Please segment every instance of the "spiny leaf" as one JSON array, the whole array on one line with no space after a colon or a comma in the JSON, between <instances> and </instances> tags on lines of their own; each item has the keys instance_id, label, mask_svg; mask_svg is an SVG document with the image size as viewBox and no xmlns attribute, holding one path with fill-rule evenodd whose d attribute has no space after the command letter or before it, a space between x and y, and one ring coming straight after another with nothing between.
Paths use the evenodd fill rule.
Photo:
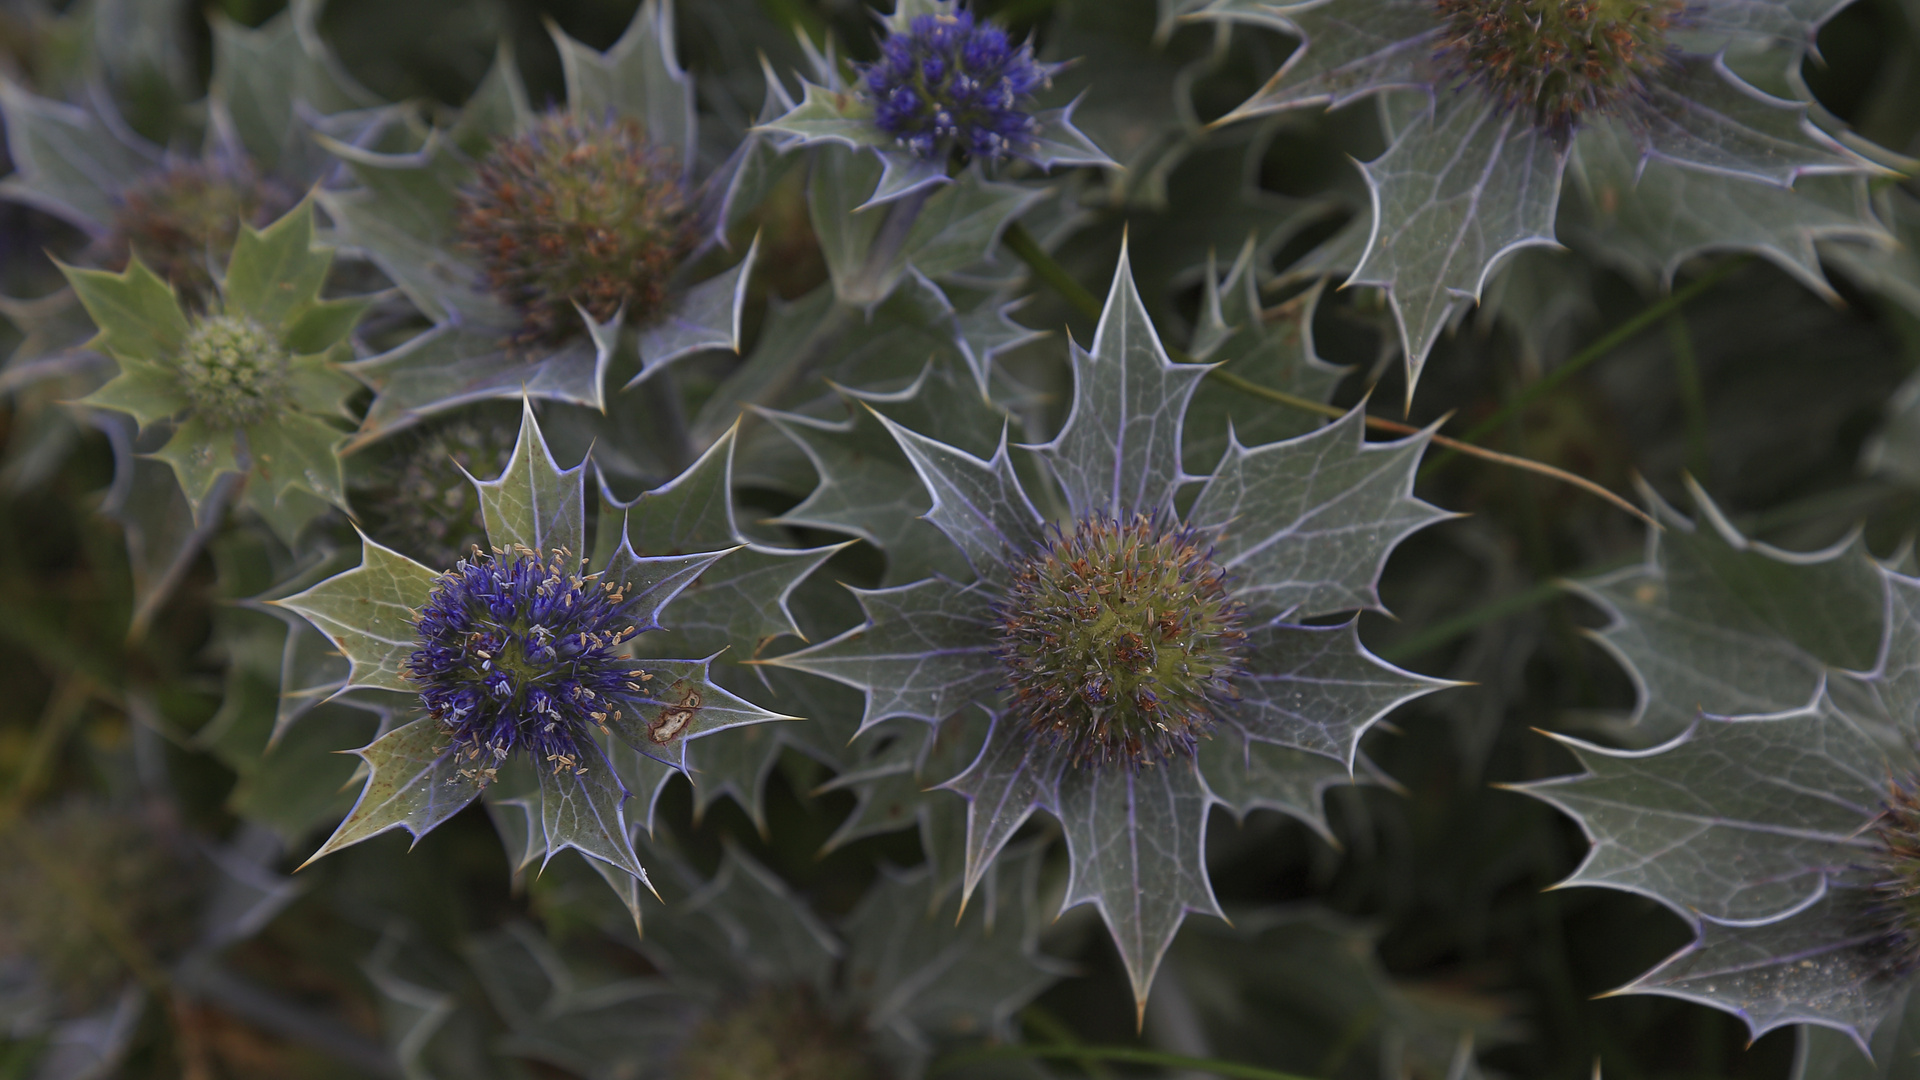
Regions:
<instances>
[{"instance_id":1,"label":"spiny leaf","mask_svg":"<svg viewBox=\"0 0 1920 1080\"><path fill-rule=\"evenodd\" d=\"M1004 588L1010 582L1010 559L1033 551L1043 540L1042 519L1025 492L1009 458L1005 430L992 459L988 462L902 427L882 415L875 414L906 455L933 498L933 506L926 516L963 552L979 577Z\"/></svg>"},{"instance_id":2,"label":"spiny leaf","mask_svg":"<svg viewBox=\"0 0 1920 1080\"><path fill-rule=\"evenodd\" d=\"M1680 911L1725 920L1751 921L1782 917L1821 896L1832 878L1844 877L1873 842L1862 831L1879 814L1889 774L1889 750L1824 698L1802 711L1777 717L1731 721L1704 720L1675 742L1646 752L1611 751L1560 736L1588 770L1585 775L1534 782L1519 788L1553 804L1580 822L1594 844L1584 863L1563 884L1603 885L1652 896Z\"/></svg>"},{"instance_id":3,"label":"spiny leaf","mask_svg":"<svg viewBox=\"0 0 1920 1080\"><path fill-rule=\"evenodd\" d=\"M1920 1042L1915 1039L1920 1030L1920 996L1910 986L1902 992L1886 992L1892 1003L1868 1040L1868 1057L1854 1034L1823 1025L1808 1024L1799 1028L1797 1051L1791 1080L1911 1080L1920 1075Z\"/></svg>"},{"instance_id":4,"label":"spiny leaf","mask_svg":"<svg viewBox=\"0 0 1920 1080\"><path fill-rule=\"evenodd\" d=\"M477 401L527 396L601 408L605 354L589 340L576 340L547 353L533 364L505 343L505 329L448 322L417 335L390 351L352 364L347 369L377 392L353 444L356 448L428 416Z\"/></svg>"},{"instance_id":5,"label":"spiny leaf","mask_svg":"<svg viewBox=\"0 0 1920 1080\"><path fill-rule=\"evenodd\" d=\"M749 276L758 252L759 238L757 234L744 257L729 269L692 287L655 325L642 328L637 345L643 368L627 385L629 389L674 360L696 352L713 349L739 350Z\"/></svg>"},{"instance_id":6,"label":"spiny leaf","mask_svg":"<svg viewBox=\"0 0 1920 1080\"><path fill-rule=\"evenodd\" d=\"M1368 444L1364 437L1364 407L1357 407L1335 423L1291 440L1248 449L1230 436L1226 454L1188 514L1190 524L1217 532L1215 560L1236 577L1235 595L1259 615L1304 617L1357 608L1378 609L1377 581L1392 550L1410 534L1450 515L1413 496L1414 471L1429 439L1424 433L1390 443Z\"/></svg>"},{"instance_id":7,"label":"spiny leaf","mask_svg":"<svg viewBox=\"0 0 1920 1080\"><path fill-rule=\"evenodd\" d=\"M837 142L851 149L888 147L893 141L873 123L871 106L859 95L846 91L835 91L802 79L803 100L783 115L759 125L759 130L795 138L794 147L824 142Z\"/></svg>"},{"instance_id":8,"label":"spiny leaf","mask_svg":"<svg viewBox=\"0 0 1920 1080\"><path fill-rule=\"evenodd\" d=\"M243 472L235 430L193 415L182 421L168 440L153 456L171 466L181 489L194 509L197 520L201 517L201 508L212 492L221 475Z\"/></svg>"},{"instance_id":9,"label":"spiny leaf","mask_svg":"<svg viewBox=\"0 0 1920 1080\"><path fill-rule=\"evenodd\" d=\"M106 384L80 400L80 404L98 408L114 409L129 414L143 427L162 422L187 410L190 403L181 388L178 377L170 366L131 358L122 358L118 361L120 372Z\"/></svg>"},{"instance_id":10,"label":"spiny leaf","mask_svg":"<svg viewBox=\"0 0 1920 1080\"><path fill-rule=\"evenodd\" d=\"M1357 783L1347 764L1327 755L1251 739L1236 725L1223 725L1198 745L1198 765L1219 801L1242 820L1255 809L1274 809L1306 824L1331 844L1335 841L1324 807L1324 794L1329 788Z\"/></svg>"},{"instance_id":11,"label":"spiny leaf","mask_svg":"<svg viewBox=\"0 0 1920 1080\"><path fill-rule=\"evenodd\" d=\"M346 688L376 688L411 694L418 689L402 675L408 657L417 648L416 609L425 604L439 576L436 572L363 536L363 557L360 567L327 579L300 593L273 603L304 615L330 639L352 664Z\"/></svg>"},{"instance_id":12,"label":"spiny leaf","mask_svg":"<svg viewBox=\"0 0 1920 1080\"><path fill-rule=\"evenodd\" d=\"M940 786L968 799L962 896L969 897L1007 843L1037 808L1055 809L1058 803L1058 784L1068 764L1059 754L1035 753L1030 733L1019 730L1019 719L992 713L986 740L977 758L963 772Z\"/></svg>"},{"instance_id":13,"label":"spiny leaf","mask_svg":"<svg viewBox=\"0 0 1920 1080\"><path fill-rule=\"evenodd\" d=\"M481 791L479 781L462 775L448 739L433 718L421 718L395 729L355 753L368 763L370 774L355 807L323 846L307 862L399 827L418 839L473 801Z\"/></svg>"},{"instance_id":14,"label":"spiny leaf","mask_svg":"<svg viewBox=\"0 0 1920 1080\"><path fill-rule=\"evenodd\" d=\"M267 484L277 499L296 487L344 510L348 508L343 471L337 450L345 437L339 430L317 417L300 413L288 413L245 428L254 472Z\"/></svg>"},{"instance_id":15,"label":"spiny leaf","mask_svg":"<svg viewBox=\"0 0 1920 1080\"><path fill-rule=\"evenodd\" d=\"M1374 200L1374 233L1350 282L1386 288L1400 331L1408 366L1409 399L1427 355L1462 298L1478 299L1497 261L1524 245L1555 245L1553 225L1566 156L1520 112L1491 110L1472 93L1435 98L1429 106L1403 118L1397 137L1382 156L1361 166Z\"/></svg>"},{"instance_id":16,"label":"spiny leaf","mask_svg":"<svg viewBox=\"0 0 1920 1080\"><path fill-rule=\"evenodd\" d=\"M1406 672L1372 655L1359 640L1357 619L1337 627L1306 627L1276 623L1255 627L1248 632L1247 671L1233 679L1239 697L1220 706L1221 715L1244 732L1249 739L1327 755L1352 768L1360 739L1373 724L1402 703L1454 684Z\"/></svg>"},{"instance_id":17,"label":"spiny leaf","mask_svg":"<svg viewBox=\"0 0 1920 1080\"><path fill-rule=\"evenodd\" d=\"M1204 366L1173 364L1162 347L1134 284L1124 246L1090 352L1073 346L1074 396L1067 422L1053 441L1039 448L1063 486L1072 515L1078 520L1097 513L1117 517L1170 510L1174 494L1186 478L1181 465L1181 425L1186 406L1207 370Z\"/></svg>"},{"instance_id":18,"label":"spiny leaf","mask_svg":"<svg viewBox=\"0 0 1920 1080\"><path fill-rule=\"evenodd\" d=\"M160 163L158 151L122 140L103 119L75 106L38 97L7 78L0 78L0 115L6 129L8 154L16 172L0 181L0 197L32 206L64 219L96 235L104 234L116 218L123 189Z\"/></svg>"},{"instance_id":19,"label":"spiny leaf","mask_svg":"<svg viewBox=\"0 0 1920 1080\"><path fill-rule=\"evenodd\" d=\"M710 669L714 657L699 660L643 660L649 679L629 699L636 706L637 716L620 716L606 721L616 734L637 750L684 769L684 745L689 740L732 727L773 721L798 719L761 708L713 683Z\"/></svg>"},{"instance_id":20,"label":"spiny leaf","mask_svg":"<svg viewBox=\"0 0 1920 1080\"><path fill-rule=\"evenodd\" d=\"M1215 800L1192 762L1177 759L1142 768L1069 768L1060 776L1057 812L1068 839L1071 871L1063 906L1094 903L1112 931L1142 1016L1148 991L1164 954L1188 911L1222 915L1209 884L1205 861L1205 827L1208 808Z\"/></svg>"},{"instance_id":21,"label":"spiny leaf","mask_svg":"<svg viewBox=\"0 0 1920 1080\"><path fill-rule=\"evenodd\" d=\"M994 656L997 642L992 630L989 598L980 590L961 587L943 579L932 579L905 586L878 590L853 589L867 615L867 622L834 638L763 662L826 677L869 693L861 730L889 716L907 716L935 722L996 687L1003 678Z\"/></svg>"},{"instance_id":22,"label":"spiny leaf","mask_svg":"<svg viewBox=\"0 0 1920 1080\"><path fill-rule=\"evenodd\" d=\"M1732 1012L1746 1022L1754 1039L1776 1027L1797 1023L1818 1024L1849 1036L1865 1051L1869 1035L1896 1003L1903 979L1889 969L1884 950L1884 933L1863 911L1867 899L1861 891L1835 889L1789 917L1756 926L1725 925L1708 920L1702 925L1699 939L1654 969L1614 993L1654 993L1702 1003Z\"/></svg>"},{"instance_id":23,"label":"spiny leaf","mask_svg":"<svg viewBox=\"0 0 1920 1080\"><path fill-rule=\"evenodd\" d=\"M242 223L228 264L223 296L227 313L242 315L265 327L283 327L297 311L317 303L332 261L332 248L314 248L313 203L307 199L262 231Z\"/></svg>"},{"instance_id":24,"label":"spiny leaf","mask_svg":"<svg viewBox=\"0 0 1920 1080\"><path fill-rule=\"evenodd\" d=\"M210 18L213 52L212 99L253 162L266 171L315 180L326 161L324 153L315 148L299 114L302 106L326 115L377 104L370 94L353 81L327 52L317 34L315 5L300 3L254 29L217 14Z\"/></svg>"},{"instance_id":25,"label":"spiny leaf","mask_svg":"<svg viewBox=\"0 0 1920 1080\"><path fill-rule=\"evenodd\" d=\"M1437 27L1433 6L1425 0L1373 0L1358 4L1275 3L1270 0L1215 0L1195 14L1199 17L1250 23L1276 29L1304 39L1278 72L1254 95L1231 112L1222 122L1308 105L1337 108L1351 100L1387 87L1419 85L1416 69L1434 52Z\"/></svg>"},{"instance_id":26,"label":"spiny leaf","mask_svg":"<svg viewBox=\"0 0 1920 1080\"><path fill-rule=\"evenodd\" d=\"M1799 708L1811 699L1826 667L1863 672L1875 664L1882 633L1884 584L1858 537L1822 552L1794 555L1746 540L1727 524L1703 493L1694 492L1707 526L1700 528L1663 504L1655 505L1666 529L1650 536L1647 562L1575 584L1577 589L1614 617L1598 637L1630 670L1642 693L1632 722L1648 741L1669 738L1684 730L1700 710L1715 715L1771 714Z\"/></svg>"},{"instance_id":27,"label":"spiny leaf","mask_svg":"<svg viewBox=\"0 0 1920 1080\"><path fill-rule=\"evenodd\" d=\"M533 763L539 778L544 861L570 847L620 869L644 883L647 877L633 849L623 805L630 795L601 755L589 752L578 766L537 761Z\"/></svg>"},{"instance_id":28,"label":"spiny leaf","mask_svg":"<svg viewBox=\"0 0 1920 1080\"><path fill-rule=\"evenodd\" d=\"M579 43L551 24L549 29L562 61L570 110L581 116L625 115L640 121L653 142L675 150L684 169L690 173L698 155L693 84L676 60L672 4L645 0L620 39L604 54Z\"/></svg>"},{"instance_id":29,"label":"spiny leaf","mask_svg":"<svg viewBox=\"0 0 1920 1080\"><path fill-rule=\"evenodd\" d=\"M100 332L90 345L115 357L159 363L175 357L190 330L188 320L169 286L136 259L131 260L126 270L118 274L62 266L62 270Z\"/></svg>"},{"instance_id":30,"label":"spiny leaf","mask_svg":"<svg viewBox=\"0 0 1920 1080\"><path fill-rule=\"evenodd\" d=\"M528 399L523 402L522 422L514 453L505 471L497 479L475 482L480 498L490 545L507 552L523 546L545 558L555 549L581 555L585 548L583 485L585 462L564 471L555 463Z\"/></svg>"},{"instance_id":31,"label":"spiny leaf","mask_svg":"<svg viewBox=\"0 0 1920 1080\"><path fill-rule=\"evenodd\" d=\"M1722 56L1681 58L1669 62L1648 85L1646 106L1630 114L1641 143L1652 156L1691 167L1785 185L1804 173L1861 171L1865 163L1844 150L1807 120L1807 105L1771 97L1746 84L1728 69Z\"/></svg>"}]
</instances>

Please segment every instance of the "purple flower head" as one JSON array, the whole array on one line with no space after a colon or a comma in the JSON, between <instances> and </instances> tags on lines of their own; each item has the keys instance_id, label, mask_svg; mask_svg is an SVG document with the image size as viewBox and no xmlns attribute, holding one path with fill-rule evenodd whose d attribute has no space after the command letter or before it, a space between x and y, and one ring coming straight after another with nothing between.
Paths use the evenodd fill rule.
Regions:
<instances>
[{"instance_id":1,"label":"purple flower head","mask_svg":"<svg viewBox=\"0 0 1920 1080\"><path fill-rule=\"evenodd\" d=\"M971 13L954 6L950 11L914 17L906 33L893 33L883 42L881 58L862 69L864 88L874 104L875 125L914 152L929 159L955 147L971 157L993 160L1028 155L1035 146L1039 124L1026 108L1033 94L1049 83L1050 67L1034 61L1030 44L1013 45L999 27L976 23Z\"/></svg>"},{"instance_id":2,"label":"purple flower head","mask_svg":"<svg viewBox=\"0 0 1920 1080\"><path fill-rule=\"evenodd\" d=\"M463 764L459 774L484 786L516 747L522 747L537 767L583 774L595 750L586 729L604 731L651 676L617 649L638 631L626 622L623 587L571 574L571 558L559 550L545 563L531 550L519 549L510 558L476 553L439 578L416 623L419 647L407 661L407 676L420 685L424 708L451 740L452 751Z\"/></svg>"}]
</instances>

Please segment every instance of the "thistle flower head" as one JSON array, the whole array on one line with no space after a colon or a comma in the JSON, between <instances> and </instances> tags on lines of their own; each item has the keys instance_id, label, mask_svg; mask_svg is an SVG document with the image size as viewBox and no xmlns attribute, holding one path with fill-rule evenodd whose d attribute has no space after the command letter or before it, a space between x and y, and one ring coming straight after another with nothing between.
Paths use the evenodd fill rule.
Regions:
<instances>
[{"instance_id":1,"label":"thistle flower head","mask_svg":"<svg viewBox=\"0 0 1920 1080\"><path fill-rule=\"evenodd\" d=\"M546 114L525 134L500 141L479 167L474 183L458 197L457 222L461 241L480 257L491 290L523 316L522 342L552 341L572 336L579 328L578 308L604 323L623 311L630 322L643 325L658 316L667 305L669 280L694 245L695 232L678 161L651 143L641 125L627 118L586 119L564 111Z\"/></svg>"},{"instance_id":2,"label":"thistle flower head","mask_svg":"<svg viewBox=\"0 0 1920 1080\"><path fill-rule=\"evenodd\" d=\"M178 355L177 371L180 387L198 416L223 426L240 426L260 421L288 403L290 354L272 333L242 316L220 315L197 318Z\"/></svg>"},{"instance_id":3,"label":"thistle flower head","mask_svg":"<svg viewBox=\"0 0 1920 1080\"><path fill-rule=\"evenodd\" d=\"M1889 963L1900 972L1909 972L1920 966L1920 794L1915 791L1914 777L1903 782L1890 780L1882 814L1873 822L1870 832L1880 845L1871 863L1871 911L1884 930Z\"/></svg>"},{"instance_id":4,"label":"thistle flower head","mask_svg":"<svg viewBox=\"0 0 1920 1080\"><path fill-rule=\"evenodd\" d=\"M187 161L167 167L125 190L105 248L122 263L130 252L173 287L190 306L202 304L213 294L213 278L208 268L209 260L224 262L243 223L260 228L288 211L297 201L277 185L265 180L247 166Z\"/></svg>"},{"instance_id":5,"label":"thistle flower head","mask_svg":"<svg viewBox=\"0 0 1920 1080\"><path fill-rule=\"evenodd\" d=\"M483 418L462 418L450 422L410 430L393 439L394 451L354 480L355 502L369 534L398 550L418 552L428 566L452 566L465 552L486 542L480 499L469 477L498 475L508 464L515 444L515 427Z\"/></svg>"},{"instance_id":6,"label":"thistle flower head","mask_svg":"<svg viewBox=\"0 0 1920 1080\"><path fill-rule=\"evenodd\" d=\"M424 709L448 737L462 777L483 787L516 748L524 749L536 766L558 773L584 774L590 760L581 747L589 730L607 731L608 721L622 719L622 704L652 677L617 650L638 631L624 621L622 586L576 575L573 555L557 549L547 561L525 548L493 555L476 552L440 577L416 621L418 647L407 660L407 677L419 686Z\"/></svg>"},{"instance_id":7,"label":"thistle flower head","mask_svg":"<svg viewBox=\"0 0 1920 1080\"><path fill-rule=\"evenodd\" d=\"M972 14L955 6L953 10L913 17L905 33L895 32L882 43L880 59L862 69L864 87L874 104L874 122L879 128L922 157L935 157L955 148L969 156L990 160L1022 156L1032 147L1039 125L1028 110L1032 93L1048 84L1049 68L1034 61L1030 45L1015 46L1000 27L976 22Z\"/></svg>"},{"instance_id":8,"label":"thistle flower head","mask_svg":"<svg viewBox=\"0 0 1920 1080\"><path fill-rule=\"evenodd\" d=\"M1461 81L1475 83L1501 106L1527 115L1538 126L1565 138L1587 113L1603 112L1642 88L1649 77L1667 62L1666 34L1686 5L1676 0L1434 0L1444 27L1437 56Z\"/></svg>"},{"instance_id":9,"label":"thistle flower head","mask_svg":"<svg viewBox=\"0 0 1920 1080\"><path fill-rule=\"evenodd\" d=\"M885 1080L890 1075L872 1055L863 1032L856 1025L837 1019L822 1007L810 986L763 986L744 999L725 1006L701 1022L684 1043L667 1075L674 1080Z\"/></svg>"},{"instance_id":10,"label":"thistle flower head","mask_svg":"<svg viewBox=\"0 0 1920 1080\"><path fill-rule=\"evenodd\" d=\"M1232 698L1231 677L1239 671L1246 635L1239 628L1242 606L1234 600L1205 540L1193 529L1154 515L1137 515L1125 522L1095 513L1068 529L1050 528L1045 545L1019 565L996 612L1001 636L999 653L1011 688L1013 713L1035 736L1063 746L1076 766L1122 761L1137 765L1194 753L1197 741L1214 724L1214 703Z\"/></svg>"}]
</instances>

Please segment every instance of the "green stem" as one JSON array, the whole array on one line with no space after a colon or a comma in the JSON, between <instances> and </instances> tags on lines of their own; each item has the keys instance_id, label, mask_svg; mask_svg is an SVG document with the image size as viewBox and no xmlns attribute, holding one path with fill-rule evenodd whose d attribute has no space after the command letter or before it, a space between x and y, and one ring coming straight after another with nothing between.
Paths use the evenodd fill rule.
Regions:
<instances>
[{"instance_id":1,"label":"green stem","mask_svg":"<svg viewBox=\"0 0 1920 1080\"><path fill-rule=\"evenodd\" d=\"M1003 243L1017 256L1042 280L1083 314L1097 321L1101 315L1103 306L1098 298L1075 279L1042 248L1022 223L1015 221L1002 234Z\"/></svg>"},{"instance_id":2,"label":"green stem","mask_svg":"<svg viewBox=\"0 0 1920 1080\"><path fill-rule=\"evenodd\" d=\"M1708 481L1709 455L1704 394L1692 337L1683 315L1677 311L1667 318L1667 332L1682 404L1686 417L1689 468L1703 485Z\"/></svg>"},{"instance_id":3,"label":"green stem","mask_svg":"<svg viewBox=\"0 0 1920 1080\"><path fill-rule=\"evenodd\" d=\"M1027 1007L1021 1014L1022 1022L1036 1034L1048 1040L1051 1045L1078 1048L1083 1046L1071 1028L1051 1012L1036 1004ZM1082 1057L1074 1061L1082 1074L1095 1080L1113 1080L1114 1072L1097 1060L1089 1057Z\"/></svg>"},{"instance_id":4,"label":"green stem","mask_svg":"<svg viewBox=\"0 0 1920 1080\"><path fill-rule=\"evenodd\" d=\"M996 1061L1033 1059L1086 1059L1203 1071L1231 1080L1311 1080L1307 1077L1223 1060L1197 1058L1151 1050L1121 1047L1069 1046L1003 1046L956 1054L937 1061L928 1071L930 1075L948 1071L966 1065Z\"/></svg>"},{"instance_id":5,"label":"green stem","mask_svg":"<svg viewBox=\"0 0 1920 1080\"><path fill-rule=\"evenodd\" d=\"M1506 424L1510 418L1553 390L1588 366L1729 276L1745 264L1745 258L1735 256L1646 308L1590 345L1512 398L1501 410L1481 421L1457 439L1462 442L1477 443ZM1420 472L1425 479L1455 458L1452 452L1438 454Z\"/></svg>"},{"instance_id":6,"label":"green stem","mask_svg":"<svg viewBox=\"0 0 1920 1080\"><path fill-rule=\"evenodd\" d=\"M1432 626L1379 652L1383 659L1396 662L1412 658L1439 647L1486 624L1521 612L1554 599L1563 592L1557 581L1540 581L1527 590L1504 596Z\"/></svg>"}]
</instances>

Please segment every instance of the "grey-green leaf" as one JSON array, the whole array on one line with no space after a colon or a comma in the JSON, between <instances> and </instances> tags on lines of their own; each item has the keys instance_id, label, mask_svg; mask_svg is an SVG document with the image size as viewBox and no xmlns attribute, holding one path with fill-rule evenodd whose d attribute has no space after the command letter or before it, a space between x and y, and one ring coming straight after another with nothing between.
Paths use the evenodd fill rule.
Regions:
<instances>
[{"instance_id":1,"label":"grey-green leaf","mask_svg":"<svg viewBox=\"0 0 1920 1080\"><path fill-rule=\"evenodd\" d=\"M325 580L300 593L272 603L300 613L321 630L348 659L351 665L345 688L374 688L410 693L417 689L403 675L407 659L417 647L416 610L426 603L439 574L401 554L363 537L363 557L360 567Z\"/></svg>"},{"instance_id":2,"label":"grey-green leaf","mask_svg":"<svg viewBox=\"0 0 1920 1080\"><path fill-rule=\"evenodd\" d=\"M367 762L370 770L365 786L352 812L308 862L395 828L403 828L417 840L477 798L482 788L479 780L461 775L459 765L437 721L424 717L395 729L355 753Z\"/></svg>"}]
</instances>

